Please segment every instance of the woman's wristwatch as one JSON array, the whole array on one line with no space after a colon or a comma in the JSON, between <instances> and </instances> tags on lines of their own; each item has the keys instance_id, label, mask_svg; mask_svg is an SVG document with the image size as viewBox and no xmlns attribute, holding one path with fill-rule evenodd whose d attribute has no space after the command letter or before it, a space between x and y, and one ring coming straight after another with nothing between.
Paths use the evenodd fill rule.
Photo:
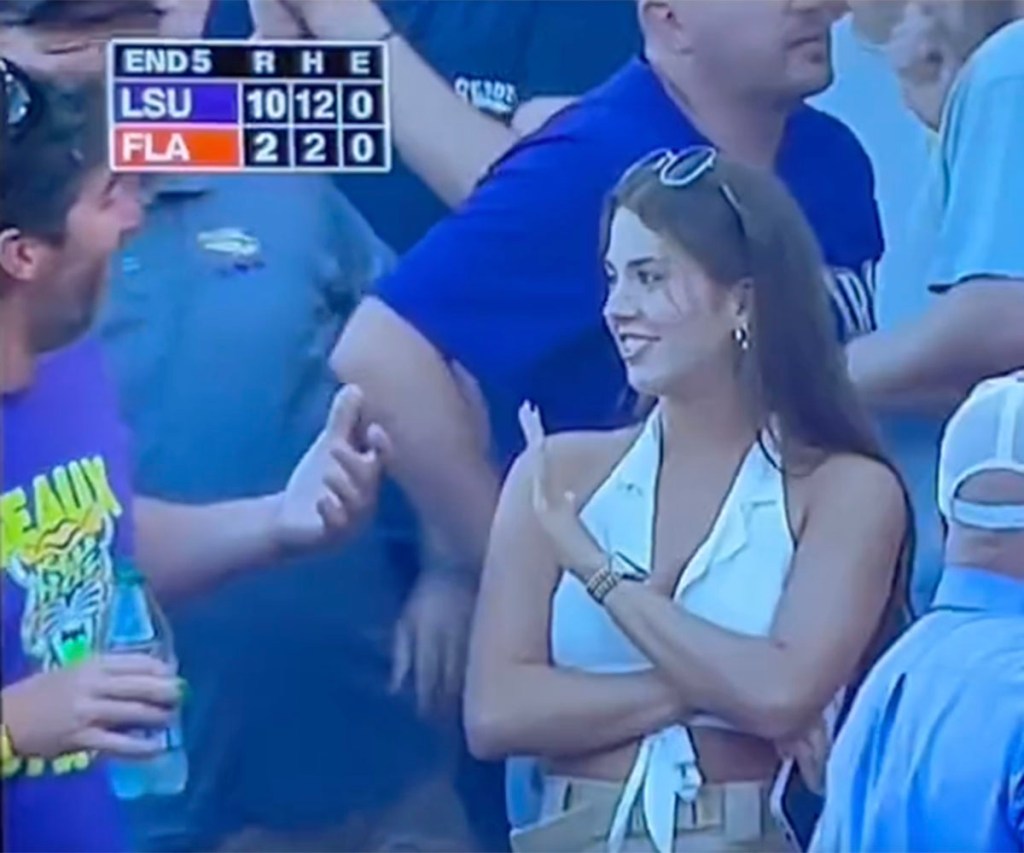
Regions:
<instances>
[{"instance_id":1,"label":"woman's wristwatch","mask_svg":"<svg viewBox=\"0 0 1024 853\"><path fill-rule=\"evenodd\" d=\"M604 566L590 577L586 584L586 590L597 603L602 605L610 592L623 581L638 581L643 579L645 573L621 553L615 553L607 556Z\"/></svg>"}]
</instances>

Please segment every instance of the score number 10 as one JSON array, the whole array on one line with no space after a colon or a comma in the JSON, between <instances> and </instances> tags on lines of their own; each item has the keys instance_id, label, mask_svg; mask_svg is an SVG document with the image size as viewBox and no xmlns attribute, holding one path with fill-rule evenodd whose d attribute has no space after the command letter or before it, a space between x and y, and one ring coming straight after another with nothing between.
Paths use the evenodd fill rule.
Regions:
<instances>
[{"instance_id":1,"label":"score number 10","mask_svg":"<svg viewBox=\"0 0 1024 853\"><path fill-rule=\"evenodd\" d=\"M245 85L243 102L247 164L257 166L281 167L290 165L314 167L361 166L379 165L383 160L381 131L347 129L353 125L383 125L383 90L379 83L353 84L304 84L291 87L280 85ZM294 133L294 162L291 158L289 132ZM339 149L339 128L344 137Z\"/></svg>"}]
</instances>

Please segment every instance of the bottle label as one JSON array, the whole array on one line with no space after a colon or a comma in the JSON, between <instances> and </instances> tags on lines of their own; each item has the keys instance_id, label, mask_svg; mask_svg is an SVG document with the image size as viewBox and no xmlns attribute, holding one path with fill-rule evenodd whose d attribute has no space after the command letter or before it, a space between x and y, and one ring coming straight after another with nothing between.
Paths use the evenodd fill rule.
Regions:
<instances>
[{"instance_id":1,"label":"bottle label","mask_svg":"<svg viewBox=\"0 0 1024 853\"><path fill-rule=\"evenodd\" d=\"M108 654L141 654L172 662L174 658L173 646L168 625L155 602L151 599L143 579L130 563L120 563L115 572L115 583L109 604L103 645ZM136 729L129 732L135 736L154 741L163 752L181 749L182 745L180 718L177 713L168 726L156 729Z\"/></svg>"}]
</instances>

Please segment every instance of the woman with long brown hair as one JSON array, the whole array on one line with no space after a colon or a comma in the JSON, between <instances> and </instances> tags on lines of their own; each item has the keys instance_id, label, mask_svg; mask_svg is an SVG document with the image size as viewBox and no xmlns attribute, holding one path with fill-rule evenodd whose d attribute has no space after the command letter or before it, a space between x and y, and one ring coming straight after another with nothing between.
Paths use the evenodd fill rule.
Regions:
<instances>
[{"instance_id":1,"label":"woman with long brown hair","mask_svg":"<svg viewBox=\"0 0 1024 853\"><path fill-rule=\"evenodd\" d=\"M535 755L543 761L544 800L541 821L512 835L518 850L685 850L782 849L767 813L766 792L783 756L795 756L808 776L840 696L876 655L900 613L908 524L905 496L898 478L882 455L845 372L841 349L833 337L820 250L797 204L773 175L723 160L713 148L656 153L629 170L610 197L605 223L606 317L634 390L651 404L642 425L622 431L544 435L539 413L526 405L521 416L529 445L506 482L494 524L472 647L467 699L467 726L471 746L480 756Z\"/></svg>"}]
</instances>

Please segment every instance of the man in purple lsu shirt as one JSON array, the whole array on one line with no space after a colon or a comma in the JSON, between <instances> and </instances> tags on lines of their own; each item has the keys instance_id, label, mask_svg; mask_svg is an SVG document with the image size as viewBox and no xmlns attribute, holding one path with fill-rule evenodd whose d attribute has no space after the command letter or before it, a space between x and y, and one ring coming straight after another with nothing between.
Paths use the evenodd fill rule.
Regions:
<instances>
[{"instance_id":1,"label":"man in purple lsu shirt","mask_svg":"<svg viewBox=\"0 0 1024 853\"><path fill-rule=\"evenodd\" d=\"M389 441L381 429L361 419L359 389L339 391L327 422L280 494L203 507L182 507L149 500L142 514L130 491L126 440L97 346L89 338L76 342L90 324L102 292L110 256L141 217L136 180L107 172L103 91L59 91L30 79L1 60L3 137L0 158L0 366L3 446L0 458L0 561L3 571L2 735L4 798L3 848L12 851L118 851L126 848L118 807L102 770L103 756L146 756L155 748L149 739L126 732L159 726L180 698L179 680L169 667L146 656L107 656L97 650L116 561L135 560L159 594L190 592L239 570L345 539L370 512Z\"/></svg>"}]
</instances>

